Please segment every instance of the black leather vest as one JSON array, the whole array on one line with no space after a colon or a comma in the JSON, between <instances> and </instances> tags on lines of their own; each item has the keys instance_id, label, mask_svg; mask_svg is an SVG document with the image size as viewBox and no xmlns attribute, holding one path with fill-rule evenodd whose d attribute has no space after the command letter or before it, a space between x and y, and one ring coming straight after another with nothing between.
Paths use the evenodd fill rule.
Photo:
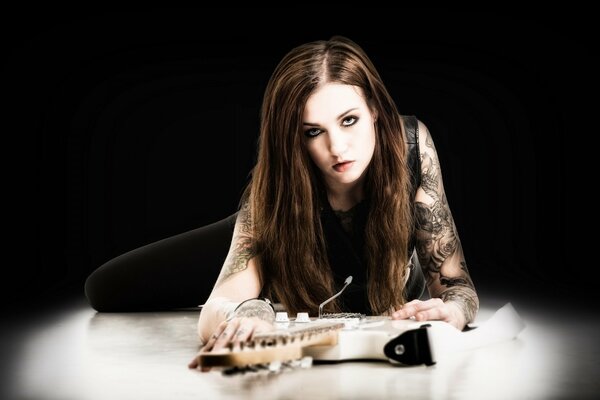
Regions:
<instances>
[{"instance_id":1,"label":"black leather vest","mask_svg":"<svg viewBox=\"0 0 600 400\"><path fill-rule=\"evenodd\" d=\"M364 231L370 205L367 199L356 205L354 209L353 226L353 235L348 234L343 228L339 219L325 197L324 206L320 216L326 243L329 261L337 288L341 288L345 280L349 275L353 275L353 281L338 299L344 311L349 312L357 312L372 315L367 296L367 265L364 255ZM418 122L416 116L402 116L405 133L408 155L408 164L411 172L412 194L413 199L420 184L421 176L421 171L418 140ZM414 268L419 265L414 252L415 239L413 234L409 246L409 254L413 254L412 260L413 266L407 284L407 301L420 297L425 286L425 282L420 268Z\"/></svg>"}]
</instances>

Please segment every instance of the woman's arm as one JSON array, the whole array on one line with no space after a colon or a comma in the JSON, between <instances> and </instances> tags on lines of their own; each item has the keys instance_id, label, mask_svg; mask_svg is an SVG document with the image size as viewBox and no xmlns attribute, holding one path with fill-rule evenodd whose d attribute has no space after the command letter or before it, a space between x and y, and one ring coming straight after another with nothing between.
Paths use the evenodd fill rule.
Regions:
<instances>
[{"instance_id":1,"label":"woman's arm","mask_svg":"<svg viewBox=\"0 0 600 400\"><path fill-rule=\"evenodd\" d=\"M202 309L198 323L198 333L202 343L208 343L213 333L218 331L224 321L228 320L239 303L250 298L254 298L258 296L261 288L261 284L254 254L254 244L252 234L252 224L248 204L246 202L238 214L229 251L218 278L208 299Z\"/></svg>"},{"instance_id":2,"label":"woman's arm","mask_svg":"<svg viewBox=\"0 0 600 400\"><path fill-rule=\"evenodd\" d=\"M479 305L478 297L468 271L460 240L444 191L441 168L432 138L426 126L419 120L419 142L421 161L421 185L417 191L415 200L416 214L415 222L416 232L416 251L426 279L431 299L425 302L417 300L408 303L395 313L393 317L406 318L414 315L418 320L437 319L445 320L460 329L475 318Z\"/></svg>"}]
</instances>

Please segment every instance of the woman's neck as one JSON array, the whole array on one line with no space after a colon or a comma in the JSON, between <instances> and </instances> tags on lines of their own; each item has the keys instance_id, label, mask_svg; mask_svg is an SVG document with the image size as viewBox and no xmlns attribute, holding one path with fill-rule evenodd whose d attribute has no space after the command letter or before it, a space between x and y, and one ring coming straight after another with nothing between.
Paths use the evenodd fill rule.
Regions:
<instances>
[{"instance_id":1,"label":"woman's neck","mask_svg":"<svg viewBox=\"0 0 600 400\"><path fill-rule=\"evenodd\" d=\"M347 211L351 209L363 199L363 192L362 188L357 185L351 189L340 191L327 190L327 195L329 203L331 207L334 211Z\"/></svg>"},{"instance_id":2,"label":"woman's neck","mask_svg":"<svg viewBox=\"0 0 600 400\"><path fill-rule=\"evenodd\" d=\"M363 200L364 196L365 176L364 172L354 183L343 183L345 184L338 183L326 182L325 184L327 196L331 208L335 211L347 211Z\"/></svg>"}]
</instances>

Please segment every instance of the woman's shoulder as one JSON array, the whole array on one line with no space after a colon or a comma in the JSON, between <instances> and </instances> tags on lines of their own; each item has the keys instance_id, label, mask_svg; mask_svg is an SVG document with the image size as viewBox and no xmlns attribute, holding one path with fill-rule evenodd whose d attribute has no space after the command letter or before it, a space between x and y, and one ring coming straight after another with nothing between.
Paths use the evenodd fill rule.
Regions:
<instances>
[{"instance_id":1,"label":"woman's shoulder","mask_svg":"<svg viewBox=\"0 0 600 400\"><path fill-rule=\"evenodd\" d=\"M430 134L426 124L415 115L400 115L404 127L405 135L405 141L410 144L424 144L427 140L431 141Z\"/></svg>"},{"instance_id":2,"label":"woman's shoulder","mask_svg":"<svg viewBox=\"0 0 600 400\"><path fill-rule=\"evenodd\" d=\"M404 128L405 140L408 144L413 144L418 142L419 122L418 118L414 115L400 115L402 122Z\"/></svg>"}]
</instances>

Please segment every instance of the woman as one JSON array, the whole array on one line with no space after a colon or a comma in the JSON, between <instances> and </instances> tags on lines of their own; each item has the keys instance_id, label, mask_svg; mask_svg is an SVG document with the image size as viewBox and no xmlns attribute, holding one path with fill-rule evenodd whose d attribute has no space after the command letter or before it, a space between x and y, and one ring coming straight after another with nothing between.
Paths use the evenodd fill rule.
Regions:
<instances>
[{"instance_id":1,"label":"woman","mask_svg":"<svg viewBox=\"0 0 600 400\"><path fill-rule=\"evenodd\" d=\"M353 283L324 310L330 312L358 312L370 315L390 315L393 319L444 320L460 329L473 320L478 309L478 298L467 269L460 242L444 192L441 171L433 141L425 125L414 117L401 116L371 61L358 45L341 36L305 44L290 51L277 66L266 89L263 103L257 163L241 200L239 212L219 222L136 249L107 262L89 276L84 287L90 304L99 311L139 311L197 306L209 295L198 320L198 333L204 345L202 351L221 348L231 341L244 341L258 331L272 328L274 308L264 300L249 300L261 295L281 304L288 313L307 312L316 316L318 305L338 291L347 276L353 276ZM431 300L419 300L426 281Z\"/></svg>"},{"instance_id":2,"label":"woman","mask_svg":"<svg viewBox=\"0 0 600 400\"><path fill-rule=\"evenodd\" d=\"M246 300L264 296L281 303L286 311L316 313L319 304L336 292L346 276L353 275L354 282L343 295L328 304L328 311L363 312L372 315L389 314L393 319L444 320L461 330L473 320L478 309L478 298L467 269L461 245L444 192L440 166L432 139L425 125L415 119L412 134L408 135L411 119L400 115L371 61L358 45L343 37L334 37L328 41L318 41L302 45L289 52L278 65L267 86L263 102L258 156L251 180L242 197L229 252L216 283L199 316L198 332L204 345L202 351L216 350L231 342L244 341L259 331L271 329L274 316L273 308L264 300ZM422 301L407 289L419 275L410 260L414 248L421 266L431 299Z\"/></svg>"}]
</instances>

